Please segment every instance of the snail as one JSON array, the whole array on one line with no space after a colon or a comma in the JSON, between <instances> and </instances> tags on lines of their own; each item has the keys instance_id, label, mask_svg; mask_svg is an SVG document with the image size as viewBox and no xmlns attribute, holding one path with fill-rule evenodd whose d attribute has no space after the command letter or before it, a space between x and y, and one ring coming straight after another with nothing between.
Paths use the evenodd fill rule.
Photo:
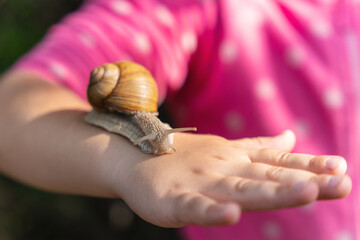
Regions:
<instances>
[{"instance_id":1,"label":"snail","mask_svg":"<svg viewBox=\"0 0 360 240\"><path fill-rule=\"evenodd\" d=\"M87 91L88 102L92 105L93 109L85 116L85 120L89 123L107 130L107 131L119 134L129 139L134 145L138 145L142 152L159 155L175 150L173 146L173 133L187 131L196 131L196 128L178 128L172 129L168 124L161 122L158 117L157 104L158 92L156 83L150 72L144 67L136 63L126 62L107 63L93 69L90 75L90 80Z\"/></svg>"}]
</instances>

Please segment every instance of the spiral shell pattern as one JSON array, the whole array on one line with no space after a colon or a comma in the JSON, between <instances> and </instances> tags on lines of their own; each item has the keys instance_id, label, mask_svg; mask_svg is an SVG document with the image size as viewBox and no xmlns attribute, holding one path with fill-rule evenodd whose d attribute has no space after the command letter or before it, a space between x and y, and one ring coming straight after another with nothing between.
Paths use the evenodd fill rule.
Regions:
<instances>
[{"instance_id":1,"label":"spiral shell pattern","mask_svg":"<svg viewBox=\"0 0 360 240\"><path fill-rule=\"evenodd\" d=\"M115 111L127 113L146 112L157 112L157 108L158 94L156 82L149 71L141 65L131 62L118 62L116 63L110 63L97 67L91 72L90 81L87 92L88 101L95 109L103 111Z\"/></svg>"}]
</instances>

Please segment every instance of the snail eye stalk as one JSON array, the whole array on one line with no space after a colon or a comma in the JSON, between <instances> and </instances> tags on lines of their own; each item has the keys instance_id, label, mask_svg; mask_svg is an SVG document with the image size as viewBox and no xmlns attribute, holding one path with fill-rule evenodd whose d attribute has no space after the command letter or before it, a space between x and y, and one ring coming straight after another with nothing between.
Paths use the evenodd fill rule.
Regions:
<instances>
[{"instance_id":1,"label":"snail eye stalk","mask_svg":"<svg viewBox=\"0 0 360 240\"><path fill-rule=\"evenodd\" d=\"M193 131L197 131L197 128L195 127L188 127L186 128L181 128L169 129L165 130L166 134L169 134L177 132Z\"/></svg>"},{"instance_id":2,"label":"snail eye stalk","mask_svg":"<svg viewBox=\"0 0 360 240\"><path fill-rule=\"evenodd\" d=\"M176 153L176 149L171 145L170 144L170 148L174 150Z\"/></svg>"},{"instance_id":3,"label":"snail eye stalk","mask_svg":"<svg viewBox=\"0 0 360 240\"><path fill-rule=\"evenodd\" d=\"M140 138L139 138L132 143L135 145L136 145L140 143L141 142L148 140L154 140L156 138L156 134L152 133L151 134L144 136Z\"/></svg>"}]
</instances>

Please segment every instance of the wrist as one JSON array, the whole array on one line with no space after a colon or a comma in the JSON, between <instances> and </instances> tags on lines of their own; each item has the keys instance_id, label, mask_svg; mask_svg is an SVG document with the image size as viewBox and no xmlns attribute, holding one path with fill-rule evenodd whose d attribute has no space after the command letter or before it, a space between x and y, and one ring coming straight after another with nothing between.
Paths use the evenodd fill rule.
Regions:
<instances>
[{"instance_id":1,"label":"wrist","mask_svg":"<svg viewBox=\"0 0 360 240\"><path fill-rule=\"evenodd\" d=\"M104 183L105 187L108 191L110 197L126 198L126 194L129 192L129 188L134 186L136 179L133 179L133 175L137 165L148 159L156 157L156 155L143 153L138 147L133 145L129 140L122 136L107 132L99 128L91 126L97 133L96 139L94 139L94 144L99 148L97 159L99 162L100 169L99 173L101 179Z\"/></svg>"}]
</instances>

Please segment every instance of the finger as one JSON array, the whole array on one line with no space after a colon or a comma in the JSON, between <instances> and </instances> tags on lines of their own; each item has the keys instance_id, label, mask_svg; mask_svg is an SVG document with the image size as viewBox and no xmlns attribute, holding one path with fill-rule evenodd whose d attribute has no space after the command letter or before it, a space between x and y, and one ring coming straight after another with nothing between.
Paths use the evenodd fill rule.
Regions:
<instances>
[{"instance_id":1,"label":"finger","mask_svg":"<svg viewBox=\"0 0 360 240\"><path fill-rule=\"evenodd\" d=\"M279 182L285 184L295 184L300 182L309 181L317 175L311 172L298 169L294 169L275 166L270 165L262 163L251 163L246 165L242 165L237 168L233 168L229 174L235 176L256 180L269 181Z\"/></svg>"},{"instance_id":2,"label":"finger","mask_svg":"<svg viewBox=\"0 0 360 240\"><path fill-rule=\"evenodd\" d=\"M280 149L281 150L291 152L295 144L296 138L293 132L289 130L287 130L285 131L279 135L272 137L263 137L245 138L238 140L234 141L238 147L247 148L253 148L257 149L268 148Z\"/></svg>"},{"instance_id":3,"label":"finger","mask_svg":"<svg viewBox=\"0 0 360 240\"><path fill-rule=\"evenodd\" d=\"M320 156L316 156L308 154L293 153L285 152L274 149L260 149L260 150L249 151L249 157L252 162L264 163L269 164L275 166L279 166L287 168L293 168L305 170L317 173L326 173L330 174L341 175L345 174L347 168L347 164L344 158L337 156L332 156L326 155Z\"/></svg>"},{"instance_id":4,"label":"finger","mask_svg":"<svg viewBox=\"0 0 360 240\"><path fill-rule=\"evenodd\" d=\"M279 167L261 163L252 163L238 169L238 173L235 172L235 168L232 169L231 175L235 175L240 177L252 179L257 180L268 181L272 181L287 185L292 185L303 182L312 182L317 184L319 189L319 199L330 199L341 198L346 197L349 193L351 189L351 181L349 177L345 175L341 175L337 176L326 174L317 174L307 171L302 170Z\"/></svg>"},{"instance_id":5,"label":"finger","mask_svg":"<svg viewBox=\"0 0 360 240\"><path fill-rule=\"evenodd\" d=\"M292 186L270 181L261 181L236 177L224 177L218 181L213 188L208 190L211 195L215 198L219 198L224 201L235 200L242 206L243 211L251 211L268 210L284 208L298 206L310 203L317 199L319 190L316 184L311 182L298 183Z\"/></svg>"},{"instance_id":6,"label":"finger","mask_svg":"<svg viewBox=\"0 0 360 240\"><path fill-rule=\"evenodd\" d=\"M314 182L320 187L320 191L318 199L322 200L333 199L343 198L349 195L350 191L351 193L352 183L350 177L346 175L342 176L320 175L313 177L312 180Z\"/></svg>"},{"instance_id":7,"label":"finger","mask_svg":"<svg viewBox=\"0 0 360 240\"><path fill-rule=\"evenodd\" d=\"M226 225L235 224L239 219L240 213L241 211L240 206L234 203L220 203L200 193L194 192L188 192L177 195L173 200L173 205L174 213L177 225L181 226L190 224L203 225Z\"/></svg>"}]
</instances>

